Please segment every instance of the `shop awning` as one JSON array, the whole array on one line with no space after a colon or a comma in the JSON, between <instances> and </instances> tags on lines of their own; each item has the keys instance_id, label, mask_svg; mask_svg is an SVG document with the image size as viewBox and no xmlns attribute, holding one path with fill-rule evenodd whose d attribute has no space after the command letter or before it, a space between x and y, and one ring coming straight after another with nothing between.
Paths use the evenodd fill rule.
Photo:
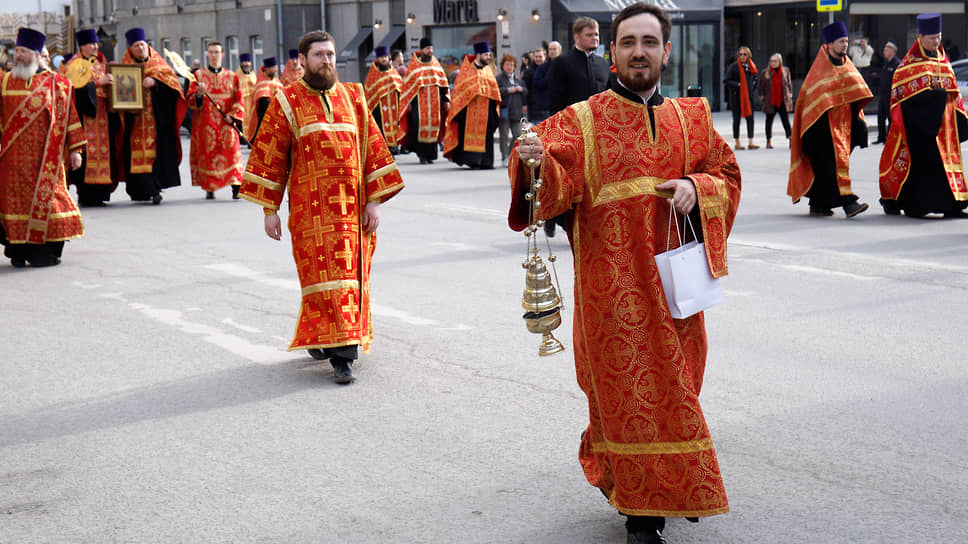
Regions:
<instances>
[{"instance_id":1,"label":"shop awning","mask_svg":"<svg viewBox=\"0 0 968 544\"><path fill-rule=\"evenodd\" d=\"M341 49L337 56L336 61L337 63L344 62L352 58L357 58L360 46L362 45L364 41L372 35L373 28L369 26L361 28L357 34L352 38L348 44Z\"/></svg>"},{"instance_id":2,"label":"shop awning","mask_svg":"<svg viewBox=\"0 0 968 544\"><path fill-rule=\"evenodd\" d=\"M555 0L555 2L568 11L575 14L583 14L591 16L593 14L616 14L625 7L639 0ZM667 12L700 11L721 10L723 6L723 0L655 0L651 2Z\"/></svg>"},{"instance_id":3,"label":"shop awning","mask_svg":"<svg viewBox=\"0 0 968 544\"><path fill-rule=\"evenodd\" d=\"M383 46L391 49L394 42L402 35L403 35L406 29L406 25L393 25L387 35L373 48L374 50L378 47ZM364 60L367 62L371 62L376 58L371 50Z\"/></svg>"},{"instance_id":4,"label":"shop awning","mask_svg":"<svg viewBox=\"0 0 968 544\"><path fill-rule=\"evenodd\" d=\"M911 3L869 2L851 1L848 5L850 15L910 15L918 13L965 14L964 2L918 2L914 11Z\"/></svg>"}]
</instances>

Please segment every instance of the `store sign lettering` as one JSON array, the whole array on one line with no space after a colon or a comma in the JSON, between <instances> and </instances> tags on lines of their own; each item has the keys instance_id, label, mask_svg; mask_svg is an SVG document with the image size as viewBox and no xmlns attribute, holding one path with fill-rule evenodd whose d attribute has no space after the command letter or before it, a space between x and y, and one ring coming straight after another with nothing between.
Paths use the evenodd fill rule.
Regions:
<instances>
[{"instance_id":1,"label":"store sign lettering","mask_svg":"<svg viewBox=\"0 0 968 544\"><path fill-rule=\"evenodd\" d=\"M478 22L478 5L476 0L434 0L434 23L449 23Z\"/></svg>"}]
</instances>

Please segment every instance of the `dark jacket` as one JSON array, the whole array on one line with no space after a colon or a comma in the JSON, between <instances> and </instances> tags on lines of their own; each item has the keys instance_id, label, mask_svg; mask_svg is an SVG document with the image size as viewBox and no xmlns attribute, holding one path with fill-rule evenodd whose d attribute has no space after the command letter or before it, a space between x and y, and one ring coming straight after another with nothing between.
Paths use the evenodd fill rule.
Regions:
<instances>
[{"instance_id":1,"label":"dark jacket","mask_svg":"<svg viewBox=\"0 0 968 544\"><path fill-rule=\"evenodd\" d=\"M772 87L772 82L773 70L768 66L761 70L757 86L760 99L762 103L762 111L767 114L776 113L775 108L770 102ZM784 66L781 69L783 103L787 112L793 112L792 82L790 72L788 67Z\"/></svg>"},{"instance_id":2,"label":"dark jacket","mask_svg":"<svg viewBox=\"0 0 968 544\"><path fill-rule=\"evenodd\" d=\"M609 63L602 57L595 54L588 55L573 46L569 51L562 54L552 62L549 68L548 88L549 94L549 111L552 115L575 103L586 100L591 96L606 90L609 79Z\"/></svg>"},{"instance_id":3,"label":"dark jacket","mask_svg":"<svg viewBox=\"0 0 968 544\"><path fill-rule=\"evenodd\" d=\"M519 77L515 77L513 83L508 75L503 70L498 73L496 78L501 97L501 109L508 108L508 120L519 120L523 115L523 108L527 103L526 101L528 92L527 88L523 80ZM522 88L522 93L509 93L508 91L511 86L518 86Z\"/></svg>"},{"instance_id":4,"label":"dark jacket","mask_svg":"<svg viewBox=\"0 0 968 544\"><path fill-rule=\"evenodd\" d=\"M535 67L530 80L528 99L529 112L533 114L541 112L549 113L549 69L551 62L547 61Z\"/></svg>"},{"instance_id":5,"label":"dark jacket","mask_svg":"<svg viewBox=\"0 0 968 544\"><path fill-rule=\"evenodd\" d=\"M727 70L725 81L727 92L727 97L730 110L740 111L740 71L739 64L734 61L729 66ZM756 87L756 78L747 67L744 69L750 100L751 107L755 109L754 90Z\"/></svg>"},{"instance_id":6,"label":"dark jacket","mask_svg":"<svg viewBox=\"0 0 968 544\"><path fill-rule=\"evenodd\" d=\"M900 64L900 57L896 55L889 61L884 61L882 67L877 73L879 79L878 84L878 98L879 102L890 105L890 98L892 90L892 81L895 70Z\"/></svg>"}]
</instances>

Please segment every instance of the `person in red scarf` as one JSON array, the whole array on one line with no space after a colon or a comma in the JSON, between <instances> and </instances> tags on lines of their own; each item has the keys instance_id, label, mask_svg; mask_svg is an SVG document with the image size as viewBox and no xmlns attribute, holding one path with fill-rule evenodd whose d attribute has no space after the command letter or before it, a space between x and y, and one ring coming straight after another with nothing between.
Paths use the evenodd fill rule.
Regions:
<instances>
[{"instance_id":1,"label":"person in red scarf","mask_svg":"<svg viewBox=\"0 0 968 544\"><path fill-rule=\"evenodd\" d=\"M727 71L726 80L729 106L733 115L733 135L735 142L734 149L738 150L749 149L756 149L760 148L753 143L754 123L752 105L753 92L758 71L751 57L751 51L747 46L742 46L738 49L736 62L730 65ZM740 118L746 119L748 140L748 145L744 148L740 143L739 136Z\"/></svg>"},{"instance_id":2,"label":"person in red scarf","mask_svg":"<svg viewBox=\"0 0 968 544\"><path fill-rule=\"evenodd\" d=\"M769 67L760 78L758 84L758 92L762 105L762 109L766 116L765 130L766 134L766 148L772 149L772 129L774 118L778 113L788 141L791 135L791 130L788 113L793 110L792 87L792 82L789 69L783 65L781 53L774 53L769 60Z\"/></svg>"}]
</instances>

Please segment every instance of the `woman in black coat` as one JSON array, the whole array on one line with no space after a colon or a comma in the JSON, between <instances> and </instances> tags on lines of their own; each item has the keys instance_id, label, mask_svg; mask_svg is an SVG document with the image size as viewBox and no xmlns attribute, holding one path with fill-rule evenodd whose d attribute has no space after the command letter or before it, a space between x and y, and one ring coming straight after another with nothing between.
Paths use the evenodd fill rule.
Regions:
<instances>
[{"instance_id":1,"label":"woman in black coat","mask_svg":"<svg viewBox=\"0 0 968 544\"><path fill-rule=\"evenodd\" d=\"M743 46L738 49L736 62L730 65L727 71L725 81L728 97L728 103L733 115L733 134L735 142L734 149L738 150L747 149L756 149L760 148L753 143L754 123L752 106L756 81L757 69L751 57L751 52L748 47ZM746 118L748 141L746 149L741 145L739 139L740 117Z\"/></svg>"}]
</instances>

